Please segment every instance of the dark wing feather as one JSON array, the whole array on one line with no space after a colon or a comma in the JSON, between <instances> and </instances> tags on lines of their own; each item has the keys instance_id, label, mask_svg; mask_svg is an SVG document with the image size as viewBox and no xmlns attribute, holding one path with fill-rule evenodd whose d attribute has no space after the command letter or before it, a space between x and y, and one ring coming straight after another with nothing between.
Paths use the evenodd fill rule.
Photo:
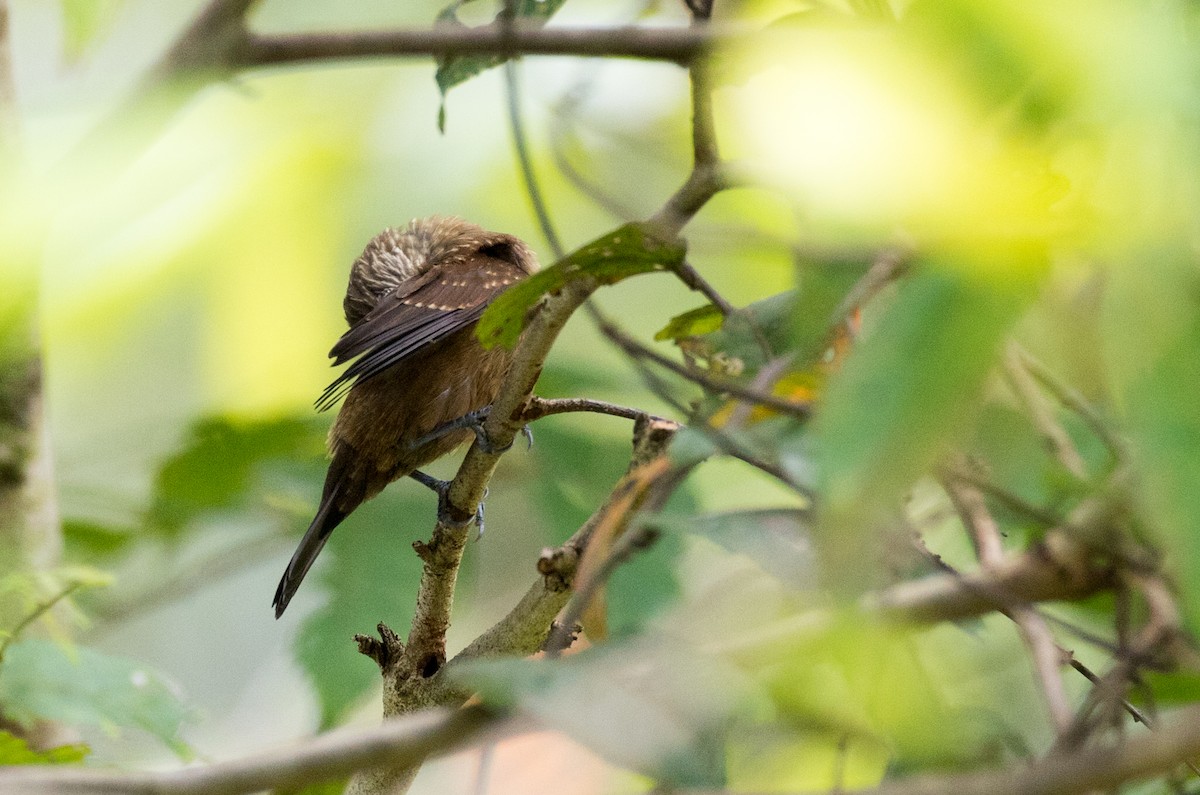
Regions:
<instances>
[{"instance_id":1,"label":"dark wing feather","mask_svg":"<svg viewBox=\"0 0 1200 795\"><path fill-rule=\"evenodd\" d=\"M336 364L360 357L326 389L316 404L321 411L329 408L353 386L374 377L418 350L439 341L477 321L490 301L507 287L525 275L520 269L506 262L479 255L444 268L436 268L406 282L381 299L378 305L342 337L330 352Z\"/></svg>"}]
</instances>

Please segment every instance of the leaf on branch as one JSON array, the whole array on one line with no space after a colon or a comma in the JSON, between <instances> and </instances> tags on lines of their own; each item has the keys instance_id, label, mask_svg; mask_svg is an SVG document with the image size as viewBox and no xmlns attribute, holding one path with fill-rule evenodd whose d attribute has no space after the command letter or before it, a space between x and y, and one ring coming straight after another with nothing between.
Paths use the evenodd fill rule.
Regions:
<instances>
[{"instance_id":1,"label":"leaf on branch","mask_svg":"<svg viewBox=\"0 0 1200 795\"><path fill-rule=\"evenodd\" d=\"M509 60L509 56L494 54L479 55L450 55L439 58L435 77L442 99L438 117L438 129L444 132L446 115L445 100L450 89L476 76ZM564 0L519 0L511 5L516 22L540 27L548 21L566 1ZM457 12L463 1L458 0L438 13L438 24L463 27L463 23L458 19ZM492 24L498 25L504 22L508 10L503 7Z\"/></svg>"},{"instance_id":2,"label":"leaf on branch","mask_svg":"<svg viewBox=\"0 0 1200 795\"><path fill-rule=\"evenodd\" d=\"M41 765L72 764L80 762L91 752L88 746L81 744L69 744L43 750L32 750L23 739L6 731L0 730L0 767L19 765Z\"/></svg>"},{"instance_id":3,"label":"leaf on branch","mask_svg":"<svg viewBox=\"0 0 1200 795\"><path fill-rule=\"evenodd\" d=\"M701 336L717 331L723 326L724 316L720 309L714 305L708 304L673 317L666 326L654 335L654 340L659 341L671 340L678 341L683 338Z\"/></svg>"},{"instance_id":4,"label":"leaf on branch","mask_svg":"<svg viewBox=\"0 0 1200 795\"><path fill-rule=\"evenodd\" d=\"M158 673L133 660L107 655L86 647L75 647L69 650L41 639L28 639L15 644L10 648L0 671L0 703L4 704L5 716L23 726L31 726L39 720L51 720L73 725L93 725L110 732L139 729L157 738L183 759L191 759L192 751L180 737L181 726L192 717L192 712L181 700L175 687Z\"/></svg>"},{"instance_id":5,"label":"leaf on branch","mask_svg":"<svg viewBox=\"0 0 1200 795\"><path fill-rule=\"evenodd\" d=\"M515 284L495 299L484 313L478 324L476 335L486 348L499 344L510 348L515 346L526 324L530 309L544 296L557 292L575 279L588 278L601 285L610 285L637 274L665 270L683 261L687 249L681 240L666 242L655 237L642 223L631 223L620 227L575 251L559 262Z\"/></svg>"}]
</instances>

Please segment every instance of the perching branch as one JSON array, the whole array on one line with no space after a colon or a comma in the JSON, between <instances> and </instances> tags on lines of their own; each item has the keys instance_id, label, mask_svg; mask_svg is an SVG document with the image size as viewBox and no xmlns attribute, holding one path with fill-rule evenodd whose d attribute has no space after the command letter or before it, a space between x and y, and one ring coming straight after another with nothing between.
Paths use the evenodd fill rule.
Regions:
<instances>
[{"instance_id":1,"label":"perching branch","mask_svg":"<svg viewBox=\"0 0 1200 795\"><path fill-rule=\"evenodd\" d=\"M644 411L603 401L583 398L570 398L548 399L531 396L521 417L522 421L531 422L544 417L562 413L585 412L597 413L634 420L647 416Z\"/></svg>"}]
</instances>

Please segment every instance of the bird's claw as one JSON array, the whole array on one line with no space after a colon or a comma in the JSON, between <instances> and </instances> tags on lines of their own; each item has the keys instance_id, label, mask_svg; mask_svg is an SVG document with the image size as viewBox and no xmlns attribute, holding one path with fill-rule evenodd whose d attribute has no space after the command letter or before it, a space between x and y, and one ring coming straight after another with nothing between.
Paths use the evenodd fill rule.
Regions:
<instances>
[{"instance_id":1,"label":"bird's claw","mask_svg":"<svg viewBox=\"0 0 1200 795\"><path fill-rule=\"evenodd\" d=\"M415 480L435 492L438 496L438 503L437 516L439 524L449 527L464 528L473 523L477 526L476 539L482 538L484 530L484 502L481 500L472 516L464 520L456 519L453 514L449 500L449 490L451 482L433 477L419 470L415 470L409 475ZM488 492L486 488L484 494L485 500Z\"/></svg>"},{"instance_id":2,"label":"bird's claw","mask_svg":"<svg viewBox=\"0 0 1200 795\"><path fill-rule=\"evenodd\" d=\"M508 451L512 446L511 441L507 446L499 447L492 442L483 423L490 417L491 406L489 405L442 424L430 432L410 443L409 448L415 449L441 438L451 432L462 429L469 429L474 432L478 446L483 452L493 455ZM533 435L529 425L521 427L521 434L527 439L527 450L533 447Z\"/></svg>"}]
</instances>

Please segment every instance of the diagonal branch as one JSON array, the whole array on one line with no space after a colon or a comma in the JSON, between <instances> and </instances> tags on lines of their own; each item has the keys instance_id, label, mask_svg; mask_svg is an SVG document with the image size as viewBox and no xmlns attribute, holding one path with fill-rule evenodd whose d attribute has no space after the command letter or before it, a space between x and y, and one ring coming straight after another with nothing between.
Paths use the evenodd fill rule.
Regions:
<instances>
[{"instance_id":1,"label":"diagonal branch","mask_svg":"<svg viewBox=\"0 0 1200 795\"><path fill-rule=\"evenodd\" d=\"M413 762L433 753L445 753L469 741L496 719L488 710L477 706L458 710L433 710L392 721L376 727L334 730L299 745L230 761L166 771L124 773L112 770L51 766L10 767L0 772L0 795L66 795L89 793L107 793L127 795L236 795L267 790L291 790L342 777L372 766Z\"/></svg>"}]
</instances>

